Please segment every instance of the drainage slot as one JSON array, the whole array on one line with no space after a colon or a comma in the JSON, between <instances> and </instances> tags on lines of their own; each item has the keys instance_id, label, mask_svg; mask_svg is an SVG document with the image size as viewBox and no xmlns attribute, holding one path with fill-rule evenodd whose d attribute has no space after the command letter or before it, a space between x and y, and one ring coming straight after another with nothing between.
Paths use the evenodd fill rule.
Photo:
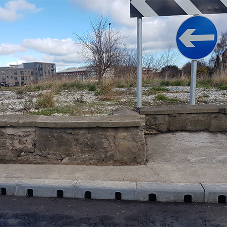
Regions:
<instances>
[{"instance_id":1,"label":"drainage slot","mask_svg":"<svg viewBox=\"0 0 227 227\"><path fill-rule=\"evenodd\" d=\"M6 188L1 188L1 195L6 195Z\"/></svg>"},{"instance_id":2,"label":"drainage slot","mask_svg":"<svg viewBox=\"0 0 227 227\"><path fill-rule=\"evenodd\" d=\"M115 199L117 200L121 200L122 198L122 196L120 192L115 192Z\"/></svg>"},{"instance_id":3,"label":"drainage slot","mask_svg":"<svg viewBox=\"0 0 227 227\"><path fill-rule=\"evenodd\" d=\"M184 202L187 203L192 203L192 196L190 195L185 195L184 198Z\"/></svg>"},{"instance_id":4,"label":"drainage slot","mask_svg":"<svg viewBox=\"0 0 227 227\"><path fill-rule=\"evenodd\" d=\"M57 190L57 198L63 198L63 190Z\"/></svg>"},{"instance_id":5,"label":"drainage slot","mask_svg":"<svg viewBox=\"0 0 227 227\"><path fill-rule=\"evenodd\" d=\"M91 199L91 192L90 191L86 191L84 197L84 198L89 199Z\"/></svg>"},{"instance_id":6,"label":"drainage slot","mask_svg":"<svg viewBox=\"0 0 227 227\"><path fill-rule=\"evenodd\" d=\"M148 197L149 201L153 202L157 201L156 194L149 194Z\"/></svg>"},{"instance_id":7,"label":"drainage slot","mask_svg":"<svg viewBox=\"0 0 227 227\"><path fill-rule=\"evenodd\" d=\"M226 203L226 196L224 195L219 195L218 198L218 203Z\"/></svg>"},{"instance_id":8,"label":"drainage slot","mask_svg":"<svg viewBox=\"0 0 227 227\"><path fill-rule=\"evenodd\" d=\"M33 195L33 190L31 189L27 189L27 194L25 194L29 197L32 197Z\"/></svg>"}]
</instances>

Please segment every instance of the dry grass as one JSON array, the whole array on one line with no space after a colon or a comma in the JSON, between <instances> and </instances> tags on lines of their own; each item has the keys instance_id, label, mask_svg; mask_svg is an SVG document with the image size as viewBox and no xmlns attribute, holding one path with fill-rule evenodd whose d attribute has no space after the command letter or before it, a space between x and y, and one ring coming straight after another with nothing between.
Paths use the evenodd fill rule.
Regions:
<instances>
[{"instance_id":1,"label":"dry grass","mask_svg":"<svg viewBox=\"0 0 227 227\"><path fill-rule=\"evenodd\" d=\"M53 98L54 96L53 92L47 92L43 94L40 94L40 97L37 99L36 103L38 108L50 108L54 107L54 102Z\"/></svg>"},{"instance_id":2,"label":"dry grass","mask_svg":"<svg viewBox=\"0 0 227 227\"><path fill-rule=\"evenodd\" d=\"M214 84L218 84L216 85L220 84L227 85L227 70L223 71L218 74L215 74L213 77Z\"/></svg>"}]
</instances>

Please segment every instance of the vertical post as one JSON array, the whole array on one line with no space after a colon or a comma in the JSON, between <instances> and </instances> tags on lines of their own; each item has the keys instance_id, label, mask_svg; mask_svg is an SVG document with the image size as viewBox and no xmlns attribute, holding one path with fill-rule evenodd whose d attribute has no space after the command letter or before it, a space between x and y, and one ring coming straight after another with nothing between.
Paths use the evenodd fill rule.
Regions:
<instances>
[{"instance_id":1,"label":"vertical post","mask_svg":"<svg viewBox=\"0 0 227 227\"><path fill-rule=\"evenodd\" d=\"M196 87L196 83L197 67L197 60L192 60L191 65L191 79L190 94L190 105L195 105L195 99Z\"/></svg>"},{"instance_id":2,"label":"vertical post","mask_svg":"<svg viewBox=\"0 0 227 227\"><path fill-rule=\"evenodd\" d=\"M141 108L142 106L142 17L138 17L137 20L137 108Z\"/></svg>"}]
</instances>

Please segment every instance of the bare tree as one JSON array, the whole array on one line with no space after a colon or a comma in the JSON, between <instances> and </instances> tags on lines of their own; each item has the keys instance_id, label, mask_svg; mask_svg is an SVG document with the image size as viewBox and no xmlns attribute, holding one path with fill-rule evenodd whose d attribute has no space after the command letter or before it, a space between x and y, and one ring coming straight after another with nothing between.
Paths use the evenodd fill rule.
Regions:
<instances>
[{"instance_id":1,"label":"bare tree","mask_svg":"<svg viewBox=\"0 0 227 227\"><path fill-rule=\"evenodd\" d=\"M211 67L213 67L215 71L220 70L221 70L222 59L222 55L227 48L227 31L223 33L222 33L220 38L216 45L209 61Z\"/></svg>"},{"instance_id":2,"label":"bare tree","mask_svg":"<svg viewBox=\"0 0 227 227\"><path fill-rule=\"evenodd\" d=\"M87 35L83 37L77 34L76 35L77 38L82 45L84 49L83 53L85 58L89 65L95 69L98 77L99 82L101 81L105 73L114 66L119 64L124 56L125 52L125 46L124 41L119 32L120 31L113 30L111 24L108 19L101 16L92 21L91 20L91 25L92 33Z\"/></svg>"},{"instance_id":3,"label":"bare tree","mask_svg":"<svg viewBox=\"0 0 227 227\"><path fill-rule=\"evenodd\" d=\"M144 55L143 63L144 67L148 69L152 69L154 72L161 71L161 69L166 67L174 65L178 65L180 59L180 55L178 51L173 49L173 47L172 46L168 46L163 52L154 52L145 56Z\"/></svg>"},{"instance_id":4,"label":"bare tree","mask_svg":"<svg viewBox=\"0 0 227 227\"><path fill-rule=\"evenodd\" d=\"M119 61L118 65L115 66L115 77L122 78L135 78L137 75L137 54L136 49L125 49L124 51L124 55L122 56L121 61Z\"/></svg>"}]
</instances>

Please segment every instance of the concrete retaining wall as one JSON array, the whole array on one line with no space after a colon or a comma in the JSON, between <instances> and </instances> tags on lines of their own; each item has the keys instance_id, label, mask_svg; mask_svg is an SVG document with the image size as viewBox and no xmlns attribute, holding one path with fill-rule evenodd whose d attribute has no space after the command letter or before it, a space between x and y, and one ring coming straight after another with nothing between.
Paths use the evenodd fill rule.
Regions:
<instances>
[{"instance_id":1,"label":"concrete retaining wall","mask_svg":"<svg viewBox=\"0 0 227 227\"><path fill-rule=\"evenodd\" d=\"M146 153L143 126L143 122L139 115L127 116L117 116L83 117L79 118L73 117L57 117L35 116L0 116L0 163L17 163L40 164L69 164L118 165L127 165L144 164L146 160Z\"/></svg>"},{"instance_id":2,"label":"concrete retaining wall","mask_svg":"<svg viewBox=\"0 0 227 227\"><path fill-rule=\"evenodd\" d=\"M227 131L227 106L210 105L196 106L191 106L169 106L161 107L143 108L140 110L140 114L145 116L145 133L150 134L159 132L178 131L202 131L219 132L223 132Z\"/></svg>"}]
</instances>

